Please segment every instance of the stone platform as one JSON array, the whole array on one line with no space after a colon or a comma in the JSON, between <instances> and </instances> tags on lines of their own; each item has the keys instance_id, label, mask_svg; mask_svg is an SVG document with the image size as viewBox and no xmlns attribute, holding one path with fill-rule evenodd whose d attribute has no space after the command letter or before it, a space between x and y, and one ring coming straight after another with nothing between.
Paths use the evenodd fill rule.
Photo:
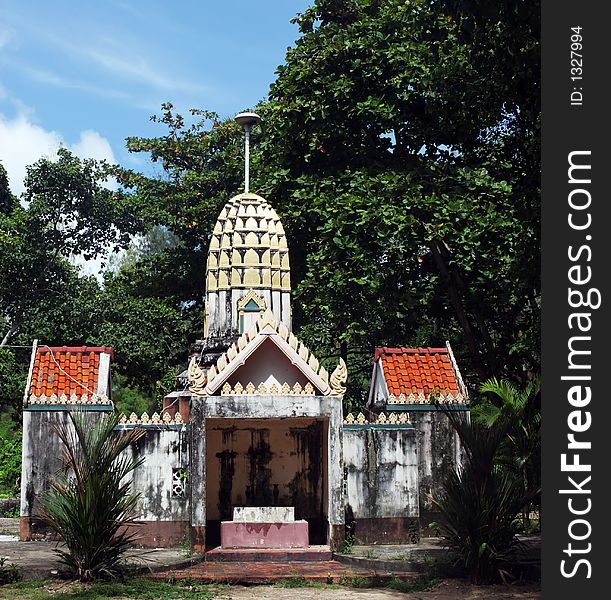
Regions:
<instances>
[{"instance_id":1,"label":"stone platform","mask_svg":"<svg viewBox=\"0 0 611 600\"><path fill-rule=\"evenodd\" d=\"M276 549L307 548L309 539L307 521L296 521L288 523L238 523L231 521L221 522L221 547L226 548L249 548Z\"/></svg>"}]
</instances>

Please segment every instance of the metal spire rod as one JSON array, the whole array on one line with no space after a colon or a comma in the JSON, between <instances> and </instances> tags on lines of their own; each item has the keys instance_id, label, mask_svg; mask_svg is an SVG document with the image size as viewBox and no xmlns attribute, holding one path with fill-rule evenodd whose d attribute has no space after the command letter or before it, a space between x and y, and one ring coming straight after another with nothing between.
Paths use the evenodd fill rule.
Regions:
<instances>
[{"instance_id":1,"label":"metal spire rod","mask_svg":"<svg viewBox=\"0 0 611 600\"><path fill-rule=\"evenodd\" d=\"M245 193L249 193L250 176L249 172L250 164L249 166L250 158L250 133L252 126L260 121L260 117L256 113L248 112L238 114L235 118L236 122L244 127L245 135L245 146L244 150L245 160Z\"/></svg>"}]
</instances>

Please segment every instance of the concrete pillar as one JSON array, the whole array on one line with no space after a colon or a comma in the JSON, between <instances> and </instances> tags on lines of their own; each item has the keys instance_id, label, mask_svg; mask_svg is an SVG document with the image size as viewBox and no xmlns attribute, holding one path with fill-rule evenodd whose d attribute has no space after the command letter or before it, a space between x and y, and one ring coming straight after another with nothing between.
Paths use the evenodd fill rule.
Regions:
<instances>
[{"instance_id":1,"label":"concrete pillar","mask_svg":"<svg viewBox=\"0 0 611 600\"><path fill-rule=\"evenodd\" d=\"M206 436L204 406L205 398L193 396L192 401L190 415L191 446L190 453L190 473L189 473L191 492L191 541L193 552L204 554L206 547L206 539L205 535L206 523L206 490L205 486L206 478L205 470L206 466Z\"/></svg>"},{"instance_id":2,"label":"concrete pillar","mask_svg":"<svg viewBox=\"0 0 611 600\"><path fill-rule=\"evenodd\" d=\"M343 545L345 533L345 508L343 482L343 451L342 447L343 417L342 398L332 397L325 400L329 403L328 452L328 518L329 526L328 539L331 550L339 550Z\"/></svg>"}]
</instances>

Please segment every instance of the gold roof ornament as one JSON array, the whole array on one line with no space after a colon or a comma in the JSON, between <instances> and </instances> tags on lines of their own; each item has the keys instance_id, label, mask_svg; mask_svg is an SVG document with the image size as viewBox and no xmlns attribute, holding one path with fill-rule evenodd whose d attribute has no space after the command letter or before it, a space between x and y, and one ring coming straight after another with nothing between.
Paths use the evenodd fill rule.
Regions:
<instances>
[{"instance_id":1,"label":"gold roof ornament","mask_svg":"<svg viewBox=\"0 0 611 600\"><path fill-rule=\"evenodd\" d=\"M252 301L260 308L264 311L266 307L265 300L251 288L247 293L238 300L238 309L242 309L246 307L249 302Z\"/></svg>"},{"instance_id":2,"label":"gold roof ornament","mask_svg":"<svg viewBox=\"0 0 611 600\"><path fill-rule=\"evenodd\" d=\"M188 368L188 372L189 390L193 393L197 395L204 395L204 388L206 384L206 378L203 372L198 365L196 361L195 357L192 357Z\"/></svg>"},{"instance_id":3,"label":"gold roof ornament","mask_svg":"<svg viewBox=\"0 0 611 600\"><path fill-rule=\"evenodd\" d=\"M341 356L338 365L329 378L329 383L331 387L330 395L337 396L342 396L345 394L346 390L345 384L347 380L347 367L345 362Z\"/></svg>"},{"instance_id":4,"label":"gold roof ornament","mask_svg":"<svg viewBox=\"0 0 611 600\"><path fill-rule=\"evenodd\" d=\"M280 291L290 291L290 269L287 242L283 227L277 214L264 198L254 193L242 193L229 200L221 212L212 233L207 262L207 293L225 289L270 289ZM223 270L233 273L230 279L224 274Z\"/></svg>"}]
</instances>

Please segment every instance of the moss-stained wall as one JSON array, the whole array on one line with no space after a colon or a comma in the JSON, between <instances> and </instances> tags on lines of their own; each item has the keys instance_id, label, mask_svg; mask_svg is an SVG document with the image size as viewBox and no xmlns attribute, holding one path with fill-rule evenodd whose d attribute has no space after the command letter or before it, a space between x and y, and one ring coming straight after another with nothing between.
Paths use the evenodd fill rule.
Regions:
<instances>
[{"instance_id":1,"label":"moss-stained wall","mask_svg":"<svg viewBox=\"0 0 611 600\"><path fill-rule=\"evenodd\" d=\"M49 489L51 480L56 472L62 468L63 446L58 436L53 430L53 424L67 423L69 419L67 411L34 411L24 410L23 417L22 467L21 484L21 516L38 516L40 511L39 499L42 492Z\"/></svg>"},{"instance_id":2,"label":"moss-stained wall","mask_svg":"<svg viewBox=\"0 0 611 600\"><path fill-rule=\"evenodd\" d=\"M419 508L418 499L418 462L415 430L410 427L403 428L393 427L387 428L373 425L344 427L343 448L347 509L355 519L374 518L417 517Z\"/></svg>"},{"instance_id":3,"label":"moss-stained wall","mask_svg":"<svg viewBox=\"0 0 611 600\"><path fill-rule=\"evenodd\" d=\"M427 515L434 509L431 498L434 493L439 490L442 482L450 470L462 462L462 453L460 441L458 436L452 427L447 416L440 410L410 411L410 419L417 433L418 445L418 467L420 516L427 521Z\"/></svg>"},{"instance_id":4,"label":"moss-stained wall","mask_svg":"<svg viewBox=\"0 0 611 600\"><path fill-rule=\"evenodd\" d=\"M206 419L206 490L207 516L209 520L232 520L234 506L294 506L296 519L307 519L320 518L325 512L324 495L325 465L323 448L324 444L323 435L324 425L322 420L304 417L284 419Z\"/></svg>"},{"instance_id":5,"label":"moss-stained wall","mask_svg":"<svg viewBox=\"0 0 611 600\"><path fill-rule=\"evenodd\" d=\"M132 490L141 494L138 506L139 518L146 521L190 521L189 491L188 480L183 480L184 494L173 494L172 478L174 470L183 469L183 475L189 478L189 435L187 431L157 429L149 427L143 437L132 448L133 455L137 458L144 458L143 464L135 470L132 477L133 481Z\"/></svg>"},{"instance_id":6,"label":"moss-stained wall","mask_svg":"<svg viewBox=\"0 0 611 600\"><path fill-rule=\"evenodd\" d=\"M138 509L138 518L142 520L181 521L190 521L188 484L184 497L172 497L172 469L184 467L188 473L189 457L187 431L163 429L164 428L147 428L147 434L130 450L138 457L144 457L144 462L133 474L133 490L141 493ZM49 488L53 476L62 466L63 445L52 427L54 423L67 423L69 419L68 412L59 410L49 411L26 411L23 416L22 485L21 496L21 515L25 517L38 516L40 511L39 503L40 495ZM91 419L96 419L101 412L90 412Z\"/></svg>"}]
</instances>

